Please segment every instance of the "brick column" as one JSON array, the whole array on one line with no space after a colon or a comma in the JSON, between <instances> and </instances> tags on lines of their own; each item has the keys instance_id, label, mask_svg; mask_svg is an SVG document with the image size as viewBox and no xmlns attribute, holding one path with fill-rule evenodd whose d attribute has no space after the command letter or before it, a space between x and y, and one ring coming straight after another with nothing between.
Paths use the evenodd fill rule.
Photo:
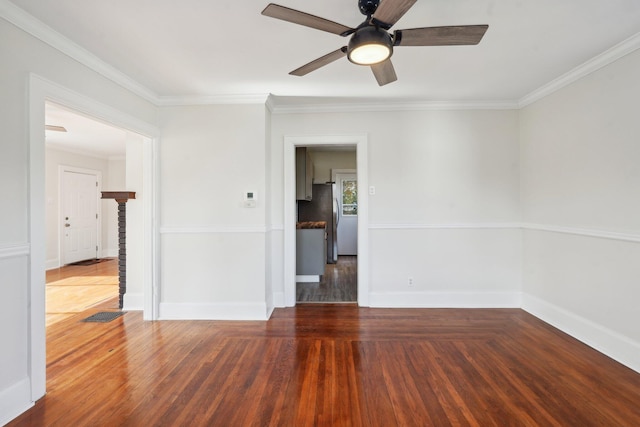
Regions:
<instances>
[{"instance_id":1,"label":"brick column","mask_svg":"<svg viewBox=\"0 0 640 427\"><path fill-rule=\"evenodd\" d=\"M119 279L119 308L123 309L123 298L126 291L126 202L119 201L118 204L118 232L119 240L118 238L119 246L118 265Z\"/></svg>"},{"instance_id":2,"label":"brick column","mask_svg":"<svg viewBox=\"0 0 640 427\"><path fill-rule=\"evenodd\" d=\"M118 204L118 234L119 250L118 261L119 283L119 308L123 309L123 298L126 291L126 202L130 199L135 199L135 192L106 192L102 191L102 199L115 199Z\"/></svg>"}]
</instances>

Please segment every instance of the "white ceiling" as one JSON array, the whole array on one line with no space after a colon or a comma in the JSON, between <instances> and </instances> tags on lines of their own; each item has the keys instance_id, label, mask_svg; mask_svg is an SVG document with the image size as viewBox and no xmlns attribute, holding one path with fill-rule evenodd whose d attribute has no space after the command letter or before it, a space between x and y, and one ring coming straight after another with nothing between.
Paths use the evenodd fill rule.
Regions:
<instances>
[{"instance_id":1,"label":"white ceiling","mask_svg":"<svg viewBox=\"0 0 640 427\"><path fill-rule=\"evenodd\" d=\"M270 93L281 96L299 96L413 99L427 101L516 101L542 86L640 31L640 2L635 0L419 0L392 29L447 25L488 24L489 29L479 46L420 47L397 47L392 57L399 80L380 88L369 69L351 64L344 58L303 77L289 76L288 72L346 44L347 40L335 35L260 15L268 2L264 0L82 0L10 0L16 5L160 97L244 96ZM357 9L357 0L278 0L279 4L352 26L359 24L364 18Z\"/></svg>"},{"instance_id":2,"label":"white ceiling","mask_svg":"<svg viewBox=\"0 0 640 427\"><path fill-rule=\"evenodd\" d=\"M52 103L45 103L45 125L62 126L68 131L64 132L45 130L45 142L47 147L101 158L116 158L124 156L126 152L127 131L116 128L110 125L66 109Z\"/></svg>"},{"instance_id":3,"label":"white ceiling","mask_svg":"<svg viewBox=\"0 0 640 427\"><path fill-rule=\"evenodd\" d=\"M264 0L55 0L9 0L15 5L115 69L149 98L160 100L204 100L211 97L228 98L275 95L283 107L297 102L292 97L318 97L334 104L349 98L349 102L410 101L456 103L517 102L552 81L640 32L640 0L419 0L392 29L432 26L488 24L490 28L478 46L418 47L397 47L392 58L399 80L379 88L369 68L354 65L344 58L302 77L289 76L287 72L347 44L348 40L335 35L260 15L268 1ZM64 125L70 131L65 134L47 131L47 143L74 151L88 152L103 157L124 155L124 133L50 105L47 109L47 123ZM357 26L364 18L357 9L357 0L277 0L278 4L310 13L350 26Z\"/></svg>"}]
</instances>

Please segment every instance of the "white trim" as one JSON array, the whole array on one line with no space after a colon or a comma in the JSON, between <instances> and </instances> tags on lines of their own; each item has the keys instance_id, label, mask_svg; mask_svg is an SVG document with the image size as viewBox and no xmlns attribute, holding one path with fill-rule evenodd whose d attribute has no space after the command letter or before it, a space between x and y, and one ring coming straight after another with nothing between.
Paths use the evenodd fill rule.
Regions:
<instances>
[{"instance_id":1,"label":"white trim","mask_svg":"<svg viewBox=\"0 0 640 427\"><path fill-rule=\"evenodd\" d=\"M112 81L138 95L144 99L155 104L157 101L157 95L133 79L102 60L92 53L83 48L7 0L0 0L0 16L24 31L49 45L55 49L93 70Z\"/></svg>"},{"instance_id":2,"label":"white trim","mask_svg":"<svg viewBox=\"0 0 640 427\"><path fill-rule=\"evenodd\" d=\"M158 138L160 134L159 129L153 124L146 122L112 107L79 93L69 89L59 84L33 73L29 73L29 78L30 84L47 92L42 94L44 98L43 102L52 102L77 114L84 115L92 119L101 121L119 128L124 129L149 138Z\"/></svg>"},{"instance_id":3,"label":"white trim","mask_svg":"<svg viewBox=\"0 0 640 427\"><path fill-rule=\"evenodd\" d=\"M377 224L370 224L368 229L387 230L407 230L430 229L520 229L522 224L516 223L481 223L473 224L475 223L463 224L465 223L457 224L424 224L413 223L401 224L397 223L391 224L386 224L381 223Z\"/></svg>"},{"instance_id":4,"label":"white trim","mask_svg":"<svg viewBox=\"0 0 640 427\"><path fill-rule=\"evenodd\" d=\"M46 271L59 268L61 267L60 262L58 258L54 258L56 259L50 259L46 261L45 266L45 271Z\"/></svg>"},{"instance_id":5,"label":"white trim","mask_svg":"<svg viewBox=\"0 0 640 427\"><path fill-rule=\"evenodd\" d=\"M398 223L389 224L381 223L369 224L369 230L403 230L444 229L518 229L550 232L606 239L640 243L640 234L625 233L602 230L549 225L528 223L470 223L448 224L408 223L404 224Z\"/></svg>"},{"instance_id":6,"label":"white trim","mask_svg":"<svg viewBox=\"0 0 640 427\"><path fill-rule=\"evenodd\" d=\"M215 225L211 226L164 226L160 227L160 234L195 234L218 233L265 233L268 231L266 226L236 226Z\"/></svg>"},{"instance_id":7,"label":"white trim","mask_svg":"<svg viewBox=\"0 0 640 427\"><path fill-rule=\"evenodd\" d=\"M522 301L522 309L571 336L577 339L630 368L640 373L640 343L603 326L567 310L531 295L524 293Z\"/></svg>"},{"instance_id":8,"label":"white trim","mask_svg":"<svg viewBox=\"0 0 640 427\"><path fill-rule=\"evenodd\" d=\"M242 302L230 302L226 303L204 303L200 304L194 303L161 303L159 320L267 320L271 314L267 307L265 302L248 303Z\"/></svg>"},{"instance_id":9,"label":"white trim","mask_svg":"<svg viewBox=\"0 0 640 427\"><path fill-rule=\"evenodd\" d=\"M296 103L278 104L278 97L270 96L267 101L267 106L273 114L295 114L328 113L376 112L409 111L472 110L514 110L519 108L518 102L506 100L492 101L462 101L458 102L442 101L424 101L384 99L356 100L350 99L321 102L316 100L307 102L304 98L298 99Z\"/></svg>"},{"instance_id":10,"label":"white trim","mask_svg":"<svg viewBox=\"0 0 640 427\"><path fill-rule=\"evenodd\" d=\"M358 239L358 305L363 306L369 306L369 246L368 215L368 136L364 134L346 134L339 135L284 136L283 152L284 184L283 200L284 204L284 251L283 255L284 263L283 268L284 290L284 306L295 306L296 302L296 235L295 231L296 215L295 189L296 185L295 162L295 148L299 146L330 145L341 146L345 145L356 146L356 163L358 178L358 193L365 196L359 198Z\"/></svg>"},{"instance_id":11,"label":"white trim","mask_svg":"<svg viewBox=\"0 0 640 427\"><path fill-rule=\"evenodd\" d=\"M0 392L0 425L4 426L34 405L30 395L30 382L28 377L5 389Z\"/></svg>"},{"instance_id":12,"label":"white trim","mask_svg":"<svg viewBox=\"0 0 640 427\"><path fill-rule=\"evenodd\" d=\"M152 124L143 121L41 77L31 73L29 77L29 127L28 132L29 148L29 239L31 243L30 260L29 295L28 368L28 374L31 381L31 397L34 402L45 395L46 389L46 348L45 315L45 245L32 243L46 241L45 221L45 189L44 185L45 155L44 127L45 103L50 101L146 137L150 139L148 151L152 153L151 168L145 163L143 180L157 180L157 158L159 129ZM150 302L157 291L148 292L148 288L157 289L158 273L157 269L159 252L156 241L152 240L152 249L145 252L145 271L153 269L143 277L145 293L145 307L155 302ZM147 234L154 237L156 230L158 189L154 186L148 197L144 197L145 211L150 211L152 215L144 218L143 228ZM144 313L145 318L156 315L152 313ZM0 0L0 8L7 3Z\"/></svg>"},{"instance_id":13,"label":"white trim","mask_svg":"<svg viewBox=\"0 0 640 427\"><path fill-rule=\"evenodd\" d=\"M313 283L320 282L320 276L318 275L296 275L296 282L299 283Z\"/></svg>"},{"instance_id":14,"label":"white trim","mask_svg":"<svg viewBox=\"0 0 640 427\"><path fill-rule=\"evenodd\" d=\"M23 245L8 246L0 247L0 259L12 258L26 256L30 254L30 244L21 244Z\"/></svg>"},{"instance_id":15,"label":"white trim","mask_svg":"<svg viewBox=\"0 0 640 427\"><path fill-rule=\"evenodd\" d=\"M529 230L550 232L575 235L587 237L599 238L606 239L640 243L640 235L636 234L615 232L603 230L589 229L577 228L561 226L547 225L526 223L522 225L522 229Z\"/></svg>"},{"instance_id":16,"label":"white trim","mask_svg":"<svg viewBox=\"0 0 640 427\"><path fill-rule=\"evenodd\" d=\"M276 307L284 307L285 303L284 292L273 292L273 306Z\"/></svg>"},{"instance_id":17,"label":"white trim","mask_svg":"<svg viewBox=\"0 0 640 427\"><path fill-rule=\"evenodd\" d=\"M521 292L494 292L488 291L486 292L383 292L385 293L372 292L369 299L371 307L390 308L519 308L521 305Z\"/></svg>"},{"instance_id":18,"label":"white trim","mask_svg":"<svg viewBox=\"0 0 640 427\"><path fill-rule=\"evenodd\" d=\"M157 97L155 102L157 106L182 106L205 105L229 105L252 104L265 104L270 96L269 94L229 94L227 95L195 96L161 96Z\"/></svg>"},{"instance_id":19,"label":"white trim","mask_svg":"<svg viewBox=\"0 0 640 427\"><path fill-rule=\"evenodd\" d=\"M640 32L625 40L566 73L551 81L521 98L518 102L518 107L522 108L531 104L559 90L584 77L608 65L640 48Z\"/></svg>"},{"instance_id":20,"label":"white trim","mask_svg":"<svg viewBox=\"0 0 640 427\"><path fill-rule=\"evenodd\" d=\"M125 292L123 300L123 310L132 311L143 311L145 303L144 293L135 293Z\"/></svg>"}]
</instances>

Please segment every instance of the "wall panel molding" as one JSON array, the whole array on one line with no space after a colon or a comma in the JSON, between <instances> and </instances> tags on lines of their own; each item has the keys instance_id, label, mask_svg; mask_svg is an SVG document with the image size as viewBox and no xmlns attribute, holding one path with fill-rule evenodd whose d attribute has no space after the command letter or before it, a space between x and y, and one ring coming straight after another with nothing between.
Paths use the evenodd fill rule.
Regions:
<instances>
[{"instance_id":1,"label":"wall panel molding","mask_svg":"<svg viewBox=\"0 0 640 427\"><path fill-rule=\"evenodd\" d=\"M527 223L522 224L522 228L526 230L550 232L557 233L566 234L605 239L640 243L640 234L625 233L594 229L576 228L572 227L538 224Z\"/></svg>"},{"instance_id":2,"label":"wall panel molding","mask_svg":"<svg viewBox=\"0 0 640 427\"><path fill-rule=\"evenodd\" d=\"M0 246L0 259L12 258L26 256L30 255L30 245L26 244L19 244L21 245Z\"/></svg>"},{"instance_id":3,"label":"wall panel molding","mask_svg":"<svg viewBox=\"0 0 640 427\"><path fill-rule=\"evenodd\" d=\"M160 227L160 234L210 234L233 233L265 233L270 230L265 225L234 226L218 225L213 225L211 226L164 226Z\"/></svg>"},{"instance_id":4,"label":"wall panel molding","mask_svg":"<svg viewBox=\"0 0 640 427\"><path fill-rule=\"evenodd\" d=\"M488 229L518 229L558 233L588 237L631 242L640 243L640 234L618 232L605 230L562 226L544 224L526 223L468 223L446 224L424 223L396 223L392 224L378 223L372 223L367 227L371 230L444 230L448 229L452 230L459 229L479 230Z\"/></svg>"},{"instance_id":5,"label":"wall panel molding","mask_svg":"<svg viewBox=\"0 0 640 427\"><path fill-rule=\"evenodd\" d=\"M407 223L403 224L399 223L388 224L382 223L375 223L373 224L369 224L369 229L382 230L409 230L432 229L519 229L523 226L519 223L470 223L448 224L422 223Z\"/></svg>"}]
</instances>

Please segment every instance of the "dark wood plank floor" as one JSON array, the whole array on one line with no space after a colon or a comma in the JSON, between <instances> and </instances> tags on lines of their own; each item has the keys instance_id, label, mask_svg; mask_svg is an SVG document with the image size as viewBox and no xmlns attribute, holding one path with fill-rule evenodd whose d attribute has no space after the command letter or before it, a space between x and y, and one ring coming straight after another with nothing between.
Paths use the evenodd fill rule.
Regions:
<instances>
[{"instance_id":1,"label":"dark wood plank floor","mask_svg":"<svg viewBox=\"0 0 640 427\"><path fill-rule=\"evenodd\" d=\"M88 312L52 325L47 334L48 395L9 426L415 426L640 426L640 375L518 309L371 309L342 304L306 304L293 308L277 309L267 322L205 321L169 321L143 322L141 314L133 311L109 323L79 323Z\"/></svg>"},{"instance_id":2,"label":"dark wood plank floor","mask_svg":"<svg viewBox=\"0 0 640 427\"><path fill-rule=\"evenodd\" d=\"M336 264L325 264L325 273L321 278L321 282L309 283L296 283L296 302L357 302L357 256L339 256Z\"/></svg>"}]
</instances>

